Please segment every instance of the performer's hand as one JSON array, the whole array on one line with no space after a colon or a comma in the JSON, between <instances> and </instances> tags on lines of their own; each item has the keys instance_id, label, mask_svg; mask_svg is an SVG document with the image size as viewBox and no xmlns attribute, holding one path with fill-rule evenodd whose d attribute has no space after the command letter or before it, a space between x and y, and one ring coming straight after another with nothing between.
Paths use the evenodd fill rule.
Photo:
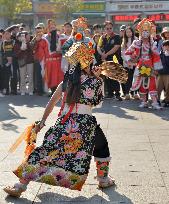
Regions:
<instances>
[{"instance_id":1,"label":"performer's hand","mask_svg":"<svg viewBox=\"0 0 169 204\"><path fill-rule=\"evenodd\" d=\"M34 129L36 134L39 132L40 132L41 128L40 130L40 125L38 124L36 124Z\"/></svg>"},{"instance_id":2,"label":"performer's hand","mask_svg":"<svg viewBox=\"0 0 169 204\"><path fill-rule=\"evenodd\" d=\"M94 74L98 79L100 75L102 70L101 71L101 66L94 66L92 69L93 74Z\"/></svg>"},{"instance_id":3,"label":"performer's hand","mask_svg":"<svg viewBox=\"0 0 169 204\"><path fill-rule=\"evenodd\" d=\"M36 134L41 131L41 130L45 125L46 124L42 121L40 121L36 124L35 122L35 129L34 127Z\"/></svg>"}]
</instances>

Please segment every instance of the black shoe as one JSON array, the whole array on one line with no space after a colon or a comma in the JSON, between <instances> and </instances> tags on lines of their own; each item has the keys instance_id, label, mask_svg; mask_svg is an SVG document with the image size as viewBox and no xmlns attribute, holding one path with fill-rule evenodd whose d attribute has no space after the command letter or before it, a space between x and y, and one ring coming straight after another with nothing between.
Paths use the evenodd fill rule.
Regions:
<instances>
[{"instance_id":1,"label":"black shoe","mask_svg":"<svg viewBox=\"0 0 169 204\"><path fill-rule=\"evenodd\" d=\"M120 96L116 96L116 99L119 101L123 101L123 100Z\"/></svg>"}]
</instances>

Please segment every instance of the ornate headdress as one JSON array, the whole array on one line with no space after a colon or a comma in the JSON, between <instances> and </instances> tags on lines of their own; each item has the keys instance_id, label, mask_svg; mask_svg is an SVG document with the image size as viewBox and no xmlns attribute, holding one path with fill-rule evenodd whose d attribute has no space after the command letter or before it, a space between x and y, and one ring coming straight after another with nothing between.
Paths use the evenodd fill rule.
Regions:
<instances>
[{"instance_id":1,"label":"ornate headdress","mask_svg":"<svg viewBox=\"0 0 169 204\"><path fill-rule=\"evenodd\" d=\"M154 23L152 23L154 22L146 18L145 18L140 22L139 23L136 28L138 31L140 36L142 35L140 34L144 31L149 31L150 35L153 36L156 34L156 27Z\"/></svg>"},{"instance_id":2,"label":"ornate headdress","mask_svg":"<svg viewBox=\"0 0 169 204\"><path fill-rule=\"evenodd\" d=\"M81 67L81 69L84 69L89 67L93 60L93 57L94 51L92 47L92 43L90 41L87 46L85 43L81 42L76 42L78 43L74 43L69 49L66 53L65 56L67 58L68 62L74 66L79 63L80 63Z\"/></svg>"},{"instance_id":3,"label":"ornate headdress","mask_svg":"<svg viewBox=\"0 0 169 204\"><path fill-rule=\"evenodd\" d=\"M89 41L91 39L85 40L83 34L84 30L88 27L87 24L87 19L83 17L79 17L78 19L73 20L71 24L75 27L77 28L77 32L75 36L74 37L75 41L73 44L65 54L65 56L70 64L74 66L75 66L79 63L81 65L81 69L89 68L89 67L92 62L94 58L93 55L95 51L93 48L93 43Z\"/></svg>"},{"instance_id":4,"label":"ornate headdress","mask_svg":"<svg viewBox=\"0 0 169 204\"><path fill-rule=\"evenodd\" d=\"M72 26L76 26L78 28L78 32L82 32L86 29L88 28L87 21L87 19L83 17L79 17L78 19L74 20L71 22Z\"/></svg>"}]
</instances>

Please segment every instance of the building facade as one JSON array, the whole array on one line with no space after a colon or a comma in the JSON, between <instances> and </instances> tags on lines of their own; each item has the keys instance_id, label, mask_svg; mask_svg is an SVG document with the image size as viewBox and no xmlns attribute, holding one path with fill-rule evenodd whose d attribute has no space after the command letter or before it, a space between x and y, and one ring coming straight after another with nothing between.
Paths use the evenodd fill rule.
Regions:
<instances>
[{"instance_id":1,"label":"building facade","mask_svg":"<svg viewBox=\"0 0 169 204\"><path fill-rule=\"evenodd\" d=\"M14 22L10 20L6 17L0 16L0 27L3 28L10 25L14 23L25 23L32 30L36 24L37 25L39 21L40 22L46 23L47 19L52 18L56 19L58 26L63 24L65 20L64 19L62 15L61 15L63 11L61 9L58 4L50 2L49 0L32 0L32 9L28 11L26 11L18 15ZM106 1L104 0L83 0L83 2L79 11L72 14L72 19L76 18L80 16L83 16L87 18L90 25L91 24L97 23L101 24L105 21L106 15L105 11L106 7Z\"/></svg>"},{"instance_id":2,"label":"building facade","mask_svg":"<svg viewBox=\"0 0 169 204\"><path fill-rule=\"evenodd\" d=\"M84 0L84 1L79 12L73 13L72 17L73 16L75 18L81 16L83 16L87 18L89 23L91 24L95 24L96 23L101 24L105 21L106 15L105 8L106 10L106 1L104 0Z\"/></svg>"},{"instance_id":3,"label":"building facade","mask_svg":"<svg viewBox=\"0 0 169 204\"><path fill-rule=\"evenodd\" d=\"M148 17L149 19L153 20L157 23L159 27L169 26L169 1L160 1L150 0L152 1L144 0L119 0L121 1L115 0L106 0L106 14L107 18L113 22L116 28L123 24L128 25L132 25L134 20L139 17L144 18L144 17Z\"/></svg>"},{"instance_id":4,"label":"building facade","mask_svg":"<svg viewBox=\"0 0 169 204\"><path fill-rule=\"evenodd\" d=\"M64 19L61 15L62 12L58 4L50 2L47 0L34 0L32 1L33 5L32 13L31 17L33 21L33 24L31 20L30 23L35 25L39 22L43 22L45 23L47 19L51 18L55 18L58 25L62 25L63 24L65 20ZM100 24L104 22L105 21L106 13L105 15L106 1L104 0L83 0L83 2L79 11L72 14L72 19L76 18L80 16L83 16L87 18L89 22L89 24L100 23ZM23 15L26 18L28 18L28 14L27 16L25 12Z\"/></svg>"}]
</instances>

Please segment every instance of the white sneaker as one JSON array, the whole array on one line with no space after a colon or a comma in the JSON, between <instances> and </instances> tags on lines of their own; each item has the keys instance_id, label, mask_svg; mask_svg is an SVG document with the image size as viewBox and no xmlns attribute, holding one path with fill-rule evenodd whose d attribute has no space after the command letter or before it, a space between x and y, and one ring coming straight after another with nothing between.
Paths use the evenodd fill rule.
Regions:
<instances>
[{"instance_id":1,"label":"white sneaker","mask_svg":"<svg viewBox=\"0 0 169 204\"><path fill-rule=\"evenodd\" d=\"M25 93L23 92L21 92L21 96L25 96Z\"/></svg>"},{"instance_id":2,"label":"white sneaker","mask_svg":"<svg viewBox=\"0 0 169 204\"><path fill-rule=\"evenodd\" d=\"M30 91L29 96L33 96L33 93L31 92Z\"/></svg>"},{"instance_id":3,"label":"white sneaker","mask_svg":"<svg viewBox=\"0 0 169 204\"><path fill-rule=\"evenodd\" d=\"M159 106L158 102L153 102L152 104L152 108L156 110L161 110L162 108L163 107Z\"/></svg>"},{"instance_id":4,"label":"white sneaker","mask_svg":"<svg viewBox=\"0 0 169 204\"><path fill-rule=\"evenodd\" d=\"M141 102L141 105L140 103L139 108L148 108L148 106L147 102Z\"/></svg>"}]
</instances>

